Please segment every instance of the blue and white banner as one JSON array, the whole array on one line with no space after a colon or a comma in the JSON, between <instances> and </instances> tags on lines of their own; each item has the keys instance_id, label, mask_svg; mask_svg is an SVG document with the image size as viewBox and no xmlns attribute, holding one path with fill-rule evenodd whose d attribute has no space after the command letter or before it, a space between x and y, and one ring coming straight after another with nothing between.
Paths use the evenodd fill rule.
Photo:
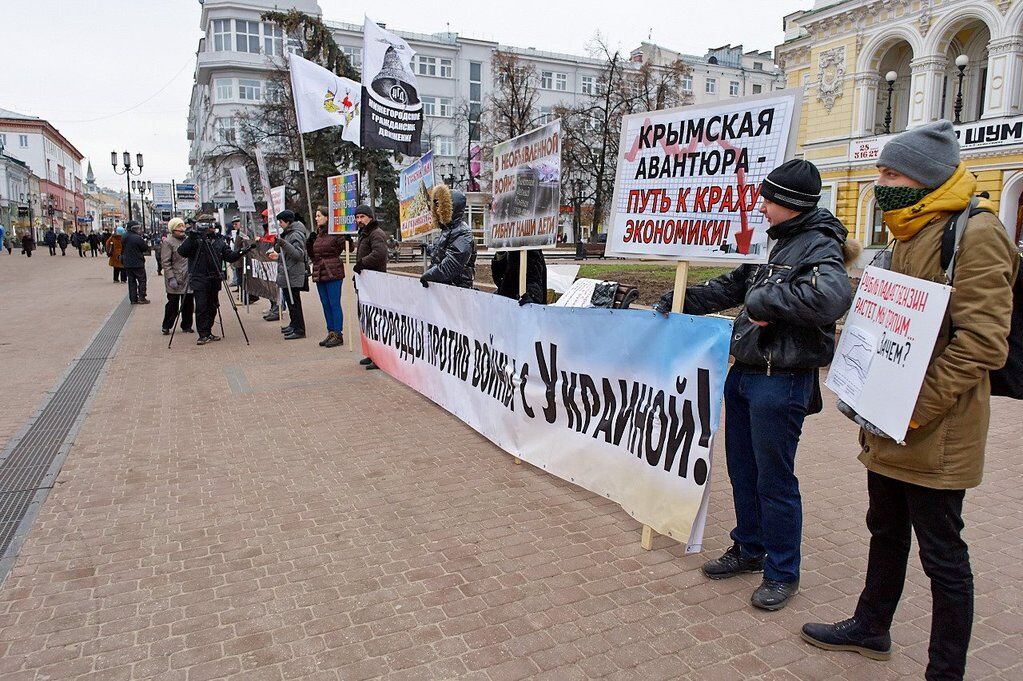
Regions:
<instances>
[{"instance_id":1,"label":"blue and white banner","mask_svg":"<svg viewBox=\"0 0 1023 681\"><path fill-rule=\"evenodd\" d=\"M706 497L711 471L711 448L718 428L729 350L730 325L726 320L673 314L666 318L652 311L567 308L535 305L519 306L517 301L478 291L434 284L424 289L415 278L366 271L357 276L363 352L387 373L436 402L509 453L566 480L618 502L634 519L699 551L701 544Z\"/></svg>"}]
</instances>

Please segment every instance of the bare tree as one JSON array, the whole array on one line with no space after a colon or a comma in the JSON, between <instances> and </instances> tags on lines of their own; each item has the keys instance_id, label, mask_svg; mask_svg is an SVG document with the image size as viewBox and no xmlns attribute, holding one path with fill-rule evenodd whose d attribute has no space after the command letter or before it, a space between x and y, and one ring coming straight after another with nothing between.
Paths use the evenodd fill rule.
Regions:
<instances>
[{"instance_id":1,"label":"bare tree","mask_svg":"<svg viewBox=\"0 0 1023 681\"><path fill-rule=\"evenodd\" d=\"M537 116L536 106L539 96L536 72L533 66L520 60L514 53L496 50L491 58L491 66L496 88L488 100L488 110L485 118L484 131L495 143L513 138L526 132L535 127Z\"/></svg>"}]
</instances>

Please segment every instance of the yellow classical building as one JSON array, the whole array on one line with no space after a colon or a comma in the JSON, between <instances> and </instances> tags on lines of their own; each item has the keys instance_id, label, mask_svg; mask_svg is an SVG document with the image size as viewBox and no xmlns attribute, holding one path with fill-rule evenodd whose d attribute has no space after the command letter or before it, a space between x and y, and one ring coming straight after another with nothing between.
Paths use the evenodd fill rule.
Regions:
<instances>
[{"instance_id":1,"label":"yellow classical building","mask_svg":"<svg viewBox=\"0 0 1023 681\"><path fill-rule=\"evenodd\" d=\"M799 153L820 168L824 184L823 206L831 208L865 246L865 258L890 239L872 198L876 158L893 133L942 118L956 121L964 161L979 180L978 192L986 191L998 207L999 216L1014 242L1023 241L1023 0L816 0L812 8L784 17L785 42L776 48L776 59L785 71L789 87L803 86L805 92L799 134Z\"/></svg>"}]
</instances>

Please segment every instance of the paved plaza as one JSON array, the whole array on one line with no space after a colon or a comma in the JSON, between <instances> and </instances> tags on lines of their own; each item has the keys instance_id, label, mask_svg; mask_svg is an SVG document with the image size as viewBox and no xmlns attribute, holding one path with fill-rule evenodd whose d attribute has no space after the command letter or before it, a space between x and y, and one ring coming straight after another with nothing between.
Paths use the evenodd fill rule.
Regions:
<instances>
[{"instance_id":1,"label":"paved plaza","mask_svg":"<svg viewBox=\"0 0 1023 681\"><path fill-rule=\"evenodd\" d=\"M650 553L640 548L640 525L610 501L514 460L447 412L381 372L365 372L357 363L361 353L316 346L325 325L314 293L305 298L310 338L286 343L275 325L261 321L262 304L243 316L253 345L246 347L229 307L225 309L226 340L197 348L193 336L178 336L171 350L159 330L164 289L151 270L151 305L135 307L56 483L0 592L0 680L65 679L482 679L863 679L921 678L926 660L931 595L915 554L893 635L894 657L887 663L810 648L797 635L807 619L837 620L853 612L867 560L865 471L858 462L855 428L830 405L807 422L797 464L806 506L802 590L787 609L771 615L747 603L758 575L710 583L698 566L728 547L733 508L719 439L704 554L685 556L680 544L658 536ZM0 433L5 443L38 407L53 383L125 294L101 259L8 257L0 254ZM1019 403L995 400L984 484L967 495L965 518L978 590L968 679L1023 679L1022 418Z\"/></svg>"}]
</instances>

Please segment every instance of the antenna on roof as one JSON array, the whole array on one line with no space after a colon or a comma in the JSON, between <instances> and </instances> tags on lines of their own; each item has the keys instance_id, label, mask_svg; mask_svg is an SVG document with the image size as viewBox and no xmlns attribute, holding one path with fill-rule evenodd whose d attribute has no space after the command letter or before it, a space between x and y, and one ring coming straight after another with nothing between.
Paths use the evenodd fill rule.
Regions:
<instances>
[{"instance_id":1,"label":"antenna on roof","mask_svg":"<svg viewBox=\"0 0 1023 681\"><path fill-rule=\"evenodd\" d=\"M651 27L648 32L648 40L652 40L652 27Z\"/></svg>"}]
</instances>

